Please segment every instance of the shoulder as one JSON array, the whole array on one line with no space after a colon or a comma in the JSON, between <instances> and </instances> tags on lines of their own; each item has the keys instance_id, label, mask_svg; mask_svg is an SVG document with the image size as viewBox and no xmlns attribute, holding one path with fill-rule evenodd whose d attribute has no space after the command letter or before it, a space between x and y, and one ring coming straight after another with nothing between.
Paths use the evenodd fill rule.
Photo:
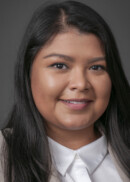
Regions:
<instances>
[{"instance_id":1,"label":"shoulder","mask_svg":"<svg viewBox=\"0 0 130 182\"><path fill-rule=\"evenodd\" d=\"M49 182L60 182L59 176L57 171L52 162L51 169L51 173L50 177Z\"/></svg>"},{"instance_id":2,"label":"shoulder","mask_svg":"<svg viewBox=\"0 0 130 182\"><path fill-rule=\"evenodd\" d=\"M1 129L0 131L0 182L4 182L4 174L3 176L4 172L3 174L2 161L3 161L2 158L3 160L2 155L3 157L2 152L2 146L4 139Z\"/></svg>"},{"instance_id":3,"label":"shoulder","mask_svg":"<svg viewBox=\"0 0 130 182\"><path fill-rule=\"evenodd\" d=\"M0 147L2 143L4 138L1 130L0 131Z\"/></svg>"},{"instance_id":4,"label":"shoulder","mask_svg":"<svg viewBox=\"0 0 130 182\"><path fill-rule=\"evenodd\" d=\"M4 141L4 137L1 130L0 131L0 154L2 152L2 146ZM2 155L0 155L0 156L1 156Z\"/></svg>"},{"instance_id":5,"label":"shoulder","mask_svg":"<svg viewBox=\"0 0 130 182\"><path fill-rule=\"evenodd\" d=\"M123 181L124 182L129 182L130 180L126 175L123 169L123 168L120 163L113 151L111 146L110 145L109 143L108 145L108 150L112 160L120 176Z\"/></svg>"}]
</instances>

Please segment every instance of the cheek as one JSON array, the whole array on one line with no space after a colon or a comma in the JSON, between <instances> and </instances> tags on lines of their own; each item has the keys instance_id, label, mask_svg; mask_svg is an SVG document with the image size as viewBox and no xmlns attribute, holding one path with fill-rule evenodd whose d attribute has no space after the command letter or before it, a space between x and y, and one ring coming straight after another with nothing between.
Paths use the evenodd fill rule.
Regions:
<instances>
[{"instance_id":1,"label":"cheek","mask_svg":"<svg viewBox=\"0 0 130 182\"><path fill-rule=\"evenodd\" d=\"M32 72L31 79L31 84L32 92L34 100L34 102L38 105L43 105L45 102L46 106L51 103L51 105L55 103L54 102L50 102L57 99L62 91L64 87L63 82L63 80L60 81L59 77L53 75L43 70L38 69L37 71L35 68L35 72Z\"/></svg>"},{"instance_id":2,"label":"cheek","mask_svg":"<svg viewBox=\"0 0 130 182\"><path fill-rule=\"evenodd\" d=\"M51 102L52 98L54 99L55 92L54 94L55 88L55 80L51 77L48 75L48 76L42 72L43 71L37 70L35 68L35 72L32 72L31 79L31 86L33 98L36 106L39 111L43 116L47 113L53 111L51 111L53 107L53 102ZM49 112L48 110L49 107Z\"/></svg>"},{"instance_id":3,"label":"cheek","mask_svg":"<svg viewBox=\"0 0 130 182\"><path fill-rule=\"evenodd\" d=\"M97 115L99 117L103 114L106 109L108 105L111 93L111 81L109 77L110 76L106 76L99 79L100 80L95 80L95 83L93 83L94 87L93 86L94 90L96 99L95 102L96 100L94 107L94 111L95 115Z\"/></svg>"},{"instance_id":4,"label":"cheek","mask_svg":"<svg viewBox=\"0 0 130 182\"><path fill-rule=\"evenodd\" d=\"M97 98L102 99L105 101L105 100L109 100L111 92L111 81L109 75L108 74L103 77L94 81L93 85L94 85L95 94Z\"/></svg>"},{"instance_id":5,"label":"cheek","mask_svg":"<svg viewBox=\"0 0 130 182\"><path fill-rule=\"evenodd\" d=\"M43 73L39 71L37 72L34 73L36 74L32 74L31 81L32 89L35 93L35 90L39 92L37 93L44 93L45 91L49 91L48 92L54 89L55 87L55 83L56 83L55 79L52 79L54 78L50 76Z\"/></svg>"}]
</instances>

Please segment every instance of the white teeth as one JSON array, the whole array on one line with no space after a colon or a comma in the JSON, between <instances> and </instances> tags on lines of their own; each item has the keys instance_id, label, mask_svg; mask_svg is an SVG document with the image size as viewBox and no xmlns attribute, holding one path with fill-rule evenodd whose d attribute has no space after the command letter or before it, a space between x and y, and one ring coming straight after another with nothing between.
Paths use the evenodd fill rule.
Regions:
<instances>
[{"instance_id":1,"label":"white teeth","mask_svg":"<svg viewBox=\"0 0 130 182\"><path fill-rule=\"evenodd\" d=\"M80 102L82 101L77 102L79 101L66 101L66 102L74 104L83 104L87 102L84 101Z\"/></svg>"}]
</instances>

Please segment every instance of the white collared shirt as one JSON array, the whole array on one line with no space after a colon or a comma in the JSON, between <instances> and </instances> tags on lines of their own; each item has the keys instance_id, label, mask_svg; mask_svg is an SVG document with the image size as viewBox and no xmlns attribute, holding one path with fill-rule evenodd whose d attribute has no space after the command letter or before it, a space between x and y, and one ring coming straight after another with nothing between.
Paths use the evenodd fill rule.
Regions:
<instances>
[{"instance_id":1,"label":"white collared shirt","mask_svg":"<svg viewBox=\"0 0 130 182\"><path fill-rule=\"evenodd\" d=\"M72 179L71 181L70 171L71 167L75 161L77 159L84 163L89 176L92 182L122 182L122 181L112 161L107 149L107 143L106 138L107 137L103 136L91 143L80 148L76 150L73 150L66 147L58 143L49 137L48 138L51 155L53 164L57 170L59 174L59 177L62 182L66 182L73 181ZM82 182L82 179L79 181Z\"/></svg>"}]
</instances>

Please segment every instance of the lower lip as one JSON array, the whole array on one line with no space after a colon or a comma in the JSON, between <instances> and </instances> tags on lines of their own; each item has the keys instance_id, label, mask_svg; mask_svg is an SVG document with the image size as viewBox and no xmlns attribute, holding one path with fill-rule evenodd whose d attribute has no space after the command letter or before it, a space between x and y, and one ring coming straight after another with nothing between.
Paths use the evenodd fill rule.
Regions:
<instances>
[{"instance_id":1,"label":"lower lip","mask_svg":"<svg viewBox=\"0 0 130 182\"><path fill-rule=\"evenodd\" d=\"M81 110L89 106L92 101L87 102L85 103L77 104L69 103L63 100L60 100L60 101L70 108L74 110Z\"/></svg>"}]
</instances>

